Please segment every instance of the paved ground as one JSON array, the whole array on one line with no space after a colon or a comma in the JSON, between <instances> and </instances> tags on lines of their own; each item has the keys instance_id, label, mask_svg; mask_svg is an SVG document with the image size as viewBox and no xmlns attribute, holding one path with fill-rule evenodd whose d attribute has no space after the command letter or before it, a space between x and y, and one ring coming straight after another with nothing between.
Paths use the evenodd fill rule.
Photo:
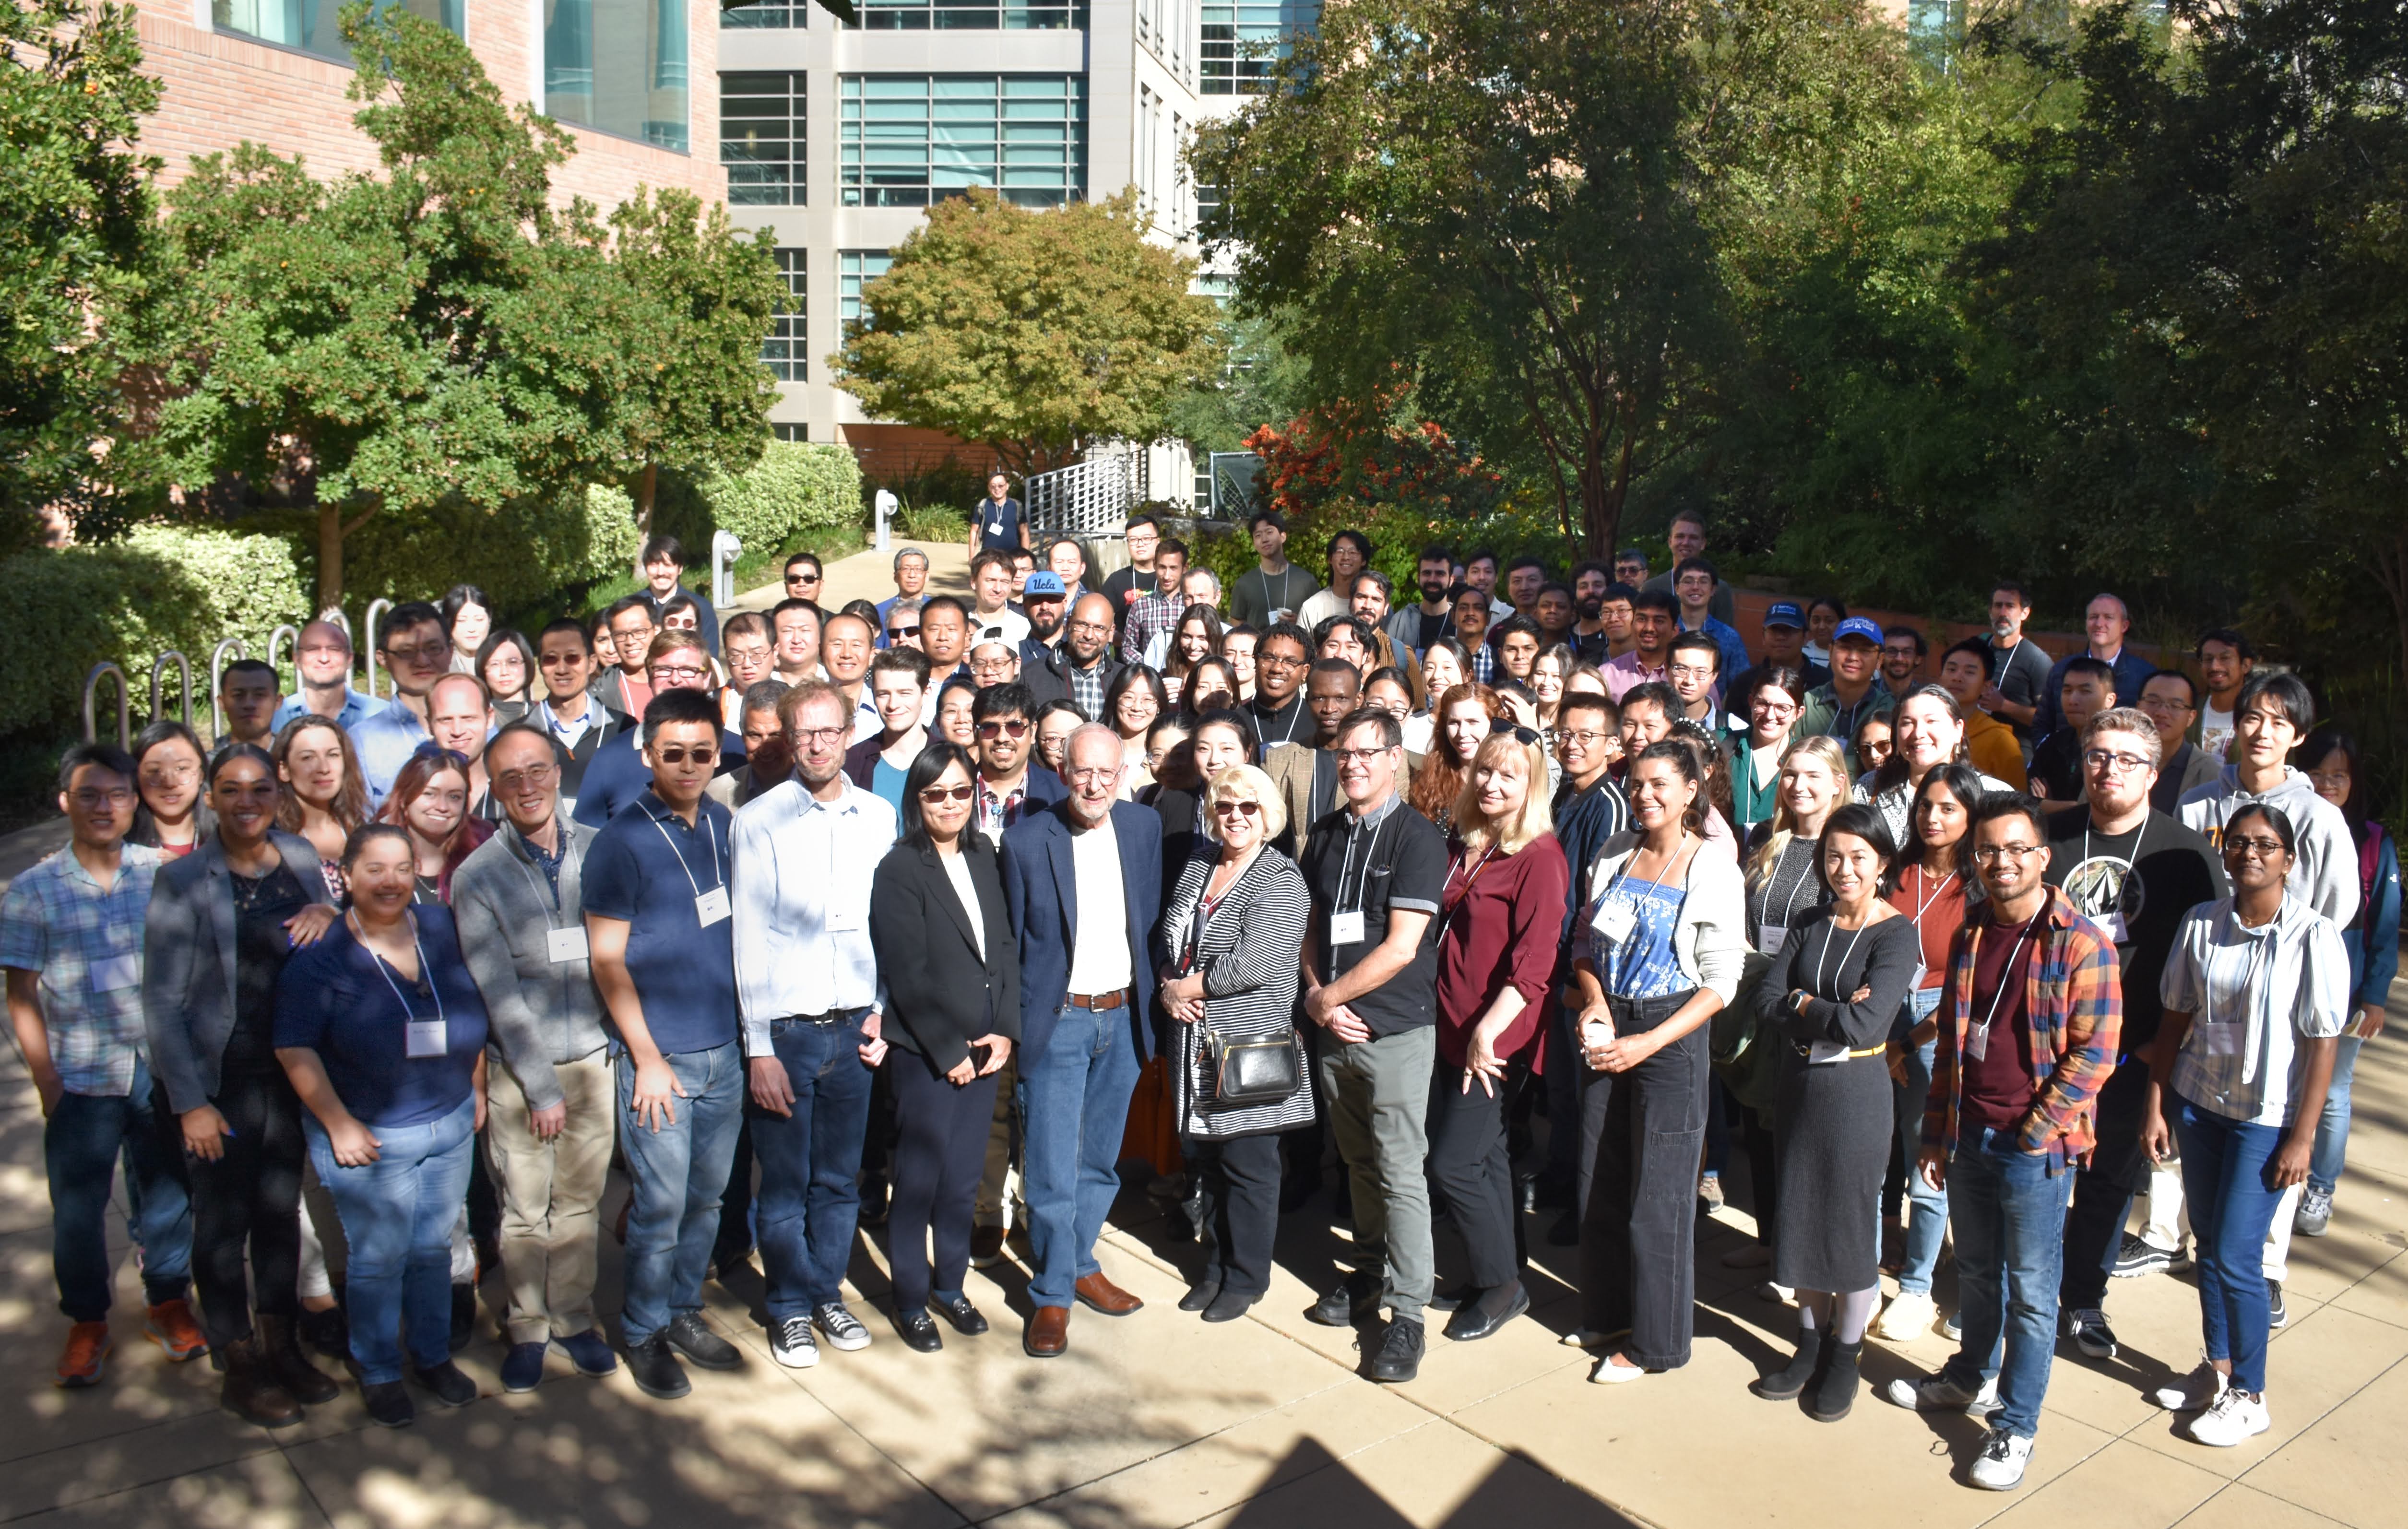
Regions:
<instances>
[{"instance_id":1,"label":"paved ground","mask_svg":"<svg viewBox=\"0 0 2408 1529\"><path fill-rule=\"evenodd\" d=\"M1483 1344L1435 1344L1419 1381L1391 1390L1359 1379L1354 1334L1312 1327L1299 1314L1330 1276L1334 1237L1298 1216L1284 1223L1276 1289L1248 1320L1211 1329L1172 1308L1193 1258L1158 1207L1132 1187L1099 1255L1112 1277L1148 1300L1146 1310L1118 1322L1079 1311L1068 1358L1039 1364L1018 1350L1025 1275L1010 1265L970 1279L996 1331L924 1357L902 1348L885 1320L883 1247L865 1236L851 1273L876 1343L795 1373L767 1359L757 1276L707 1288L714 1320L748 1351L742 1373L696 1375L688 1402L654 1404L621 1377L588 1382L560 1365L535 1394L499 1395L491 1327L462 1361L487 1395L398 1434L368 1427L352 1391L274 1436L220 1412L206 1362L176 1369L138 1338L138 1289L129 1263L120 1270L117 1362L100 1389L64 1393L44 1383L58 1340L36 1100L13 1060L0 1082L0 1356L16 1380L0 1399L0 1517L183 1529L472 1529L568 1524L1185 1525L1668 1525L1842 1522L1860 1529L2032 1521L2093 1528L2300 1529L2331 1522L2381 1529L2400 1523L2398 1448L2408 1416L2408 1043L2385 1036L2362 1061L2353 1161L2330 1238L2296 1243L2290 1325L2272 1347L2273 1434L2230 1452L2193 1446L2142 1399L2142 1388L2194 1362L2198 1325L2193 1287L2171 1276L2116 1283L2111 1300L2128 1354L2110 1365L2059 1360L2030 1483L2003 1498L1956 1484L1978 1435L1965 1419L1928 1420L1868 1400L1836 1427L1748 1395L1744 1383L1784 1351L1792 1318L1720 1264L1748 1222L1736 1208L1701 1229L1698 1353L1686 1369L1612 1391L1585 1384L1586 1363L1555 1340L1573 1321L1570 1253L1539 1243L1534 1315ZM1947 1346L1936 1335L1868 1356L1875 1381L1937 1365ZM617 1310L617 1251L606 1244L604 1310Z\"/></svg>"},{"instance_id":2,"label":"paved ground","mask_svg":"<svg viewBox=\"0 0 2408 1529\"><path fill-rule=\"evenodd\" d=\"M927 553L931 564L930 592L968 596L968 552L962 542L937 543L897 540L885 551L865 550L826 564L821 604L831 611L858 597L880 602L896 594L892 573L894 556L908 546ZM775 579L738 596L736 608L766 610L783 597L782 584Z\"/></svg>"}]
</instances>

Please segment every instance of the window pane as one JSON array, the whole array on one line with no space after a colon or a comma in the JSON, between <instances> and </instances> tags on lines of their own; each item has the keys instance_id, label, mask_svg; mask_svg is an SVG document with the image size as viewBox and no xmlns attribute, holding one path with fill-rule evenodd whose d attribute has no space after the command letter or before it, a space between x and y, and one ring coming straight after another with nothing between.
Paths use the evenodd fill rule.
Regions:
<instances>
[{"instance_id":1,"label":"window pane","mask_svg":"<svg viewBox=\"0 0 2408 1529\"><path fill-rule=\"evenodd\" d=\"M839 322L848 326L866 318L861 300L861 289L867 282L885 273L891 264L891 257L886 250L839 250Z\"/></svg>"},{"instance_id":2,"label":"window pane","mask_svg":"<svg viewBox=\"0 0 2408 1529\"><path fill-rule=\"evenodd\" d=\"M211 0L212 27L216 31L245 36L322 57L348 65L353 61L339 29L340 0ZM376 10L401 9L463 35L466 0L380 0Z\"/></svg>"},{"instance_id":3,"label":"window pane","mask_svg":"<svg viewBox=\"0 0 2408 1529\"><path fill-rule=\"evenodd\" d=\"M861 27L876 30L1045 30L1084 28L1088 23L1088 7L1081 0L1039 0L1033 4L1010 4L1006 0L855 0Z\"/></svg>"},{"instance_id":4,"label":"window pane","mask_svg":"<svg viewBox=\"0 0 2408 1529\"><path fill-rule=\"evenodd\" d=\"M799 0L790 5L778 0L755 0L736 8L721 10L720 23L721 29L795 29L806 27L810 12L813 7L810 0Z\"/></svg>"},{"instance_id":5,"label":"window pane","mask_svg":"<svg viewBox=\"0 0 2408 1529\"><path fill-rule=\"evenodd\" d=\"M843 76L839 159L844 206L920 207L974 185L1009 187L1011 201L1033 207L1057 206L1084 194L1086 128L1083 79L1059 76Z\"/></svg>"},{"instance_id":6,"label":"window pane","mask_svg":"<svg viewBox=\"0 0 2408 1529\"><path fill-rule=\"evenodd\" d=\"M801 73L731 72L721 76L720 158L728 170L730 205L795 206L806 205L806 76Z\"/></svg>"},{"instance_id":7,"label":"window pane","mask_svg":"<svg viewBox=\"0 0 2408 1529\"><path fill-rule=\"evenodd\" d=\"M686 0L544 0L545 110L556 119L682 152L689 150Z\"/></svg>"},{"instance_id":8,"label":"window pane","mask_svg":"<svg viewBox=\"0 0 2408 1529\"><path fill-rule=\"evenodd\" d=\"M1207 0L1201 5L1200 94L1253 94L1267 91L1272 64L1287 50L1283 39L1297 31L1311 31L1317 25L1320 0Z\"/></svg>"},{"instance_id":9,"label":"window pane","mask_svg":"<svg viewBox=\"0 0 2408 1529\"><path fill-rule=\"evenodd\" d=\"M780 276L785 286L785 298L773 320L771 331L763 344L762 357L774 376L782 381L804 381L808 377L806 307L807 250L796 248L780 248L775 251Z\"/></svg>"}]
</instances>

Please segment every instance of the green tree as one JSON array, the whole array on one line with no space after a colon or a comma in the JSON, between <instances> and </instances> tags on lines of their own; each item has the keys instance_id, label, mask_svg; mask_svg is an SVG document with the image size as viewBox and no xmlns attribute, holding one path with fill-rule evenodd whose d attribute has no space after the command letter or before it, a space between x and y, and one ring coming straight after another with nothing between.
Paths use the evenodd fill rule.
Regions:
<instances>
[{"instance_id":1,"label":"green tree","mask_svg":"<svg viewBox=\"0 0 2408 1529\"><path fill-rule=\"evenodd\" d=\"M1862 112L1889 110L1904 61L1895 36L1851 0L1365 0L1325 10L1318 36L1298 39L1274 90L1198 147L1198 179L1226 188L1226 237L1235 241L1240 296L1253 307L1292 303L1320 400L1368 396L1403 358L1433 415L1484 443L1542 462L1592 553L1612 547L1630 497L1650 473L1690 450L1715 415L1718 379L1740 356L1739 290L1763 262L1813 236L1799 187L1819 187Z\"/></svg>"},{"instance_id":2,"label":"green tree","mask_svg":"<svg viewBox=\"0 0 2408 1529\"><path fill-rule=\"evenodd\" d=\"M784 289L775 270L772 232L738 236L723 204L708 208L689 192L666 189L655 195L639 187L634 198L612 211L612 268L622 286L619 334L631 364L614 403L616 426L623 438L623 478L630 481L638 530L650 530L660 468L666 465L695 480L718 472L739 474L758 461L769 437L768 412L778 391L758 352Z\"/></svg>"},{"instance_id":3,"label":"green tree","mask_svg":"<svg viewBox=\"0 0 2408 1529\"><path fill-rule=\"evenodd\" d=\"M1222 353L1220 314L1211 300L1188 293L1196 263L1147 241L1133 193L1041 212L1018 207L984 187L932 207L924 223L896 248L890 269L863 289L866 320L849 327L842 349L828 358L838 386L856 396L868 414L986 444L1017 474L1060 466L1094 441L1107 438L1153 439L1164 433L1171 402L1217 372Z\"/></svg>"},{"instance_id":4,"label":"green tree","mask_svg":"<svg viewBox=\"0 0 2408 1529\"><path fill-rule=\"evenodd\" d=\"M344 537L377 514L406 516L451 502L490 510L522 500L560 500L608 471L623 440L614 401L627 389L627 356L612 327L634 306L610 268L601 232L582 204L558 213L549 204L549 173L571 152L566 132L524 108L510 110L459 36L406 12L352 5L344 19L359 64L351 87L359 128L379 145L383 172L322 182L256 143L194 160L191 178L171 195L168 233L183 279L159 360L167 395L151 446L162 479L190 506L212 508L298 507L314 515L321 605L341 600Z\"/></svg>"},{"instance_id":5,"label":"green tree","mask_svg":"<svg viewBox=\"0 0 2408 1529\"><path fill-rule=\"evenodd\" d=\"M29 538L36 511L50 507L74 516L87 535L106 527L92 515L111 501L93 445L118 433L122 409L114 355L102 336L146 294L153 269L151 178L157 162L133 152L141 116L157 105L158 84L141 73L134 9L75 0L19 0L0 14L0 549Z\"/></svg>"},{"instance_id":6,"label":"green tree","mask_svg":"<svg viewBox=\"0 0 2408 1529\"><path fill-rule=\"evenodd\" d=\"M1305 407L1305 362L1287 344L1288 315L1257 316L1239 314L1225 319L1226 361L1219 373L1175 398L1167 410L1169 434L1191 444L1198 452L1244 450L1247 439L1262 427L1292 419Z\"/></svg>"}]
</instances>

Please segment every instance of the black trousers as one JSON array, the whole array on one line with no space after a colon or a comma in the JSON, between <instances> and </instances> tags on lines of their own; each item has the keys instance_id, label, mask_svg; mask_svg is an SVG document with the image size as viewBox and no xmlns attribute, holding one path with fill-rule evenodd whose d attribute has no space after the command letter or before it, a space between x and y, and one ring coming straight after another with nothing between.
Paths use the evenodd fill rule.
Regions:
<instances>
[{"instance_id":1,"label":"black trousers","mask_svg":"<svg viewBox=\"0 0 2408 1529\"><path fill-rule=\"evenodd\" d=\"M1446 1207L1467 1248L1471 1285L1485 1291L1517 1279L1524 1256L1506 1122L1528 1076L1525 1069L1509 1068L1493 1097L1477 1082L1466 1093L1461 1069L1440 1061L1434 1071L1428 1108L1429 1174L1433 1189Z\"/></svg>"},{"instance_id":2,"label":"black trousers","mask_svg":"<svg viewBox=\"0 0 2408 1529\"><path fill-rule=\"evenodd\" d=\"M1628 1329L1627 1356L1647 1369L1670 1369L1688 1362L1694 1327L1696 1183L1705 1125L1709 1026L1700 1025L1625 1074L1598 1073L1582 1064L1584 1156L1579 1266L1584 1328L1603 1332ZM1665 1022L1691 994L1684 993L1633 1003L1613 999L1615 1032L1625 1036L1643 1033Z\"/></svg>"},{"instance_id":3,"label":"black trousers","mask_svg":"<svg viewBox=\"0 0 2408 1529\"><path fill-rule=\"evenodd\" d=\"M1188 1137L1189 1150L1202 1159L1205 1192L1211 1207L1211 1235L1202 1281L1219 1283L1227 1294L1260 1295L1268 1292L1279 1212L1283 1136L1275 1133L1211 1140Z\"/></svg>"},{"instance_id":4,"label":"black trousers","mask_svg":"<svg viewBox=\"0 0 2408 1529\"><path fill-rule=\"evenodd\" d=\"M888 1181L896 1133L896 1109L893 1069L881 1066L873 1075L863 1148L860 1173L865 1185Z\"/></svg>"},{"instance_id":5,"label":"black trousers","mask_svg":"<svg viewBox=\"0 0 2408 1529\"><path fill-rule=\"evenodd\" d=\"M880 1073L892 1075L897 1137L893 1154L888 1231L891 1273L898 1312L925 1309L932 1291L932 1263L928 1246L933 1240L933 1288L953 1294L963 1291L968 1268L977 1193L983 1169L999 1075L988 1075L960 1088L936 1073L925 1057L896 1048Z\"/></svg>"},{"instance_id":6,"label":"black trousers","mask_svg":"<svg viewBox=\"0 0 2408 1529\"><path fill-rule=\"evenodd\" d=\"M222 1138L222 1154L215 1163L186 1155L194 1214L192 1268L205 1331L213 1348L238 1343L251 1336L251 1307L263 1314L298 1317L299 1207L306 1149L300 1101L280 1068L275 1072L225 1077L212 1102L232 1133ZM158 1108L167 1115L164 1089L159 1091Z\"/></svg>"},{"instance_id":7,"label":"black trousers","mask_svg":"<svg viewBox=\"0 0 2408 1529\"><path fill-rule=\"evenodd\" d=\"M2139 1140L2149 1079L2146 1063L2132 1059L2118 1065L2097 1095L2097 1143L2090 1164L2077 1172L2066 1225L2058 1306L2065 1309L2094 1309L2103 1307L2108 1279L2132 1201L2151 1166Z\"/></svg>"}]
</instances>

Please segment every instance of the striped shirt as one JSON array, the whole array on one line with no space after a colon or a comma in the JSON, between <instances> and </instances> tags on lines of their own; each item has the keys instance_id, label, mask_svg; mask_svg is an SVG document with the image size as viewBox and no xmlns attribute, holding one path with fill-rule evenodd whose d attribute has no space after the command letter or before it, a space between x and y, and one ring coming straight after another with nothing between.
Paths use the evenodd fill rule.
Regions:
<instances>
[{"instance_id":1,"label":"striped shirt","mask_svg":"<svg viewBox=\"0 0 2408 1529\"><path fill-rule=\"evenodd\" d=\"M122 1096L129 1093L145 1044L142 984L143 931L153 882L163 860L157 850L124 844L118 875L105 893L69 848L60 850L15 879L0 904L0 967L36 972L50 1057L67 1092L89 1096Z\"/></svg>"},{"instance_id":2,"label":"striped shirt","mask_svg":"<svg viewBox=\"0 0 2408 1529\"><path fill-rule=\"evenodd\" d=\"M2290 1125L2305 1079L2307 1054L2300 1041L2340 1036L2350 1018L2349 957L2338 929L2300 896L2286 895L2276 919L2255 930L2239 922L2230 898L2197 905L2186 913L2162 971L2159 992L2166 1010L2193 1016L2172 1070L2171 1090L2195 1105L2227 1118L2275 1127Z\"/></svg>"}]
</instances>

